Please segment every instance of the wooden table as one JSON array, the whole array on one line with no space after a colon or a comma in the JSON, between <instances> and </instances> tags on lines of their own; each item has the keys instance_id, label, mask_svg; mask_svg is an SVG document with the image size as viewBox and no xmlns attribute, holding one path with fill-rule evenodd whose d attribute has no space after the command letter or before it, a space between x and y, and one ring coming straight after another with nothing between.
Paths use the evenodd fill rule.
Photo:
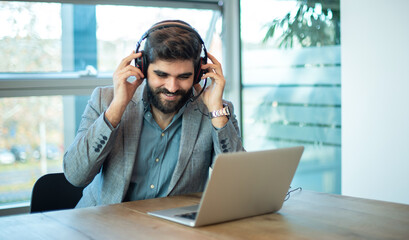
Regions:
<instances>
[{"instance_id":1,"label":"wooden table","mask_svg":"<svg viewBox=\"0 0 409 240\"><path fill-rule=\"evenodd\" d=\"M279 212L275 214L269 214L213 225L197 228L192 228L150 216L145 213L149 211L195 204L200 201L200 194L196 194L131 202L105 206L42 213L27 215L19 215L0 218L0 239L128 239L290 239L409 239L409 205L399 204L370 200L328 194L303 191L299 193L293 193L290 198Z\"/></svg>"}]
</instances>

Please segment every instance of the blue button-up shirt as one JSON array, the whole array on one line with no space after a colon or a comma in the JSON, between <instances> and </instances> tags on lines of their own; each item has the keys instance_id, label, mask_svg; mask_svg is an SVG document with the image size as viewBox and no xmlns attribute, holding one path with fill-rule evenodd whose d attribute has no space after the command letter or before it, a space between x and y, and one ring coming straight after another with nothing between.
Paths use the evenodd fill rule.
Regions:
<instances>
[{"instance_id":1,"label":"blue button-up shirt","mask_svg":"<svg viewBox=\"0 0 409 240\"><path fill-rule=\"evenodd\" d=\"M178 160L180 142L182 125L182 117L185 107L182 107L174 117L169 125L166 129L162 130L156 122L153 117L149 106L146 106L140 140L138 149L137 158L134 165L131 181L127 194L124 201L129 201L154 198L159 197L163 197L167 195L169 185Z\"/></svg>"}]
</instances>

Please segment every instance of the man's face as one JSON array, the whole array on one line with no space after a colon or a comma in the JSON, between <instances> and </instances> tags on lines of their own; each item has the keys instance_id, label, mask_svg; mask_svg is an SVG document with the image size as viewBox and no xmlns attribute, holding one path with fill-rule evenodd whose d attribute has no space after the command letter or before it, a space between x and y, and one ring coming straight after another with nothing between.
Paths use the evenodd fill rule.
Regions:
<instances>
[{"instance_id":1,"label":"man's face","mask_svg":"<svg viewBox=\"0 0 409 240\"><path fill-rule=\"evenodd\" d=\"M177 112L186 102L191 97L194 74L193 60L178 60L172 61L156 60L155 62L150 64L147 71L148 87L148 99L152 105L163 113L167 114Z\"/></svg>"}]
</instances>

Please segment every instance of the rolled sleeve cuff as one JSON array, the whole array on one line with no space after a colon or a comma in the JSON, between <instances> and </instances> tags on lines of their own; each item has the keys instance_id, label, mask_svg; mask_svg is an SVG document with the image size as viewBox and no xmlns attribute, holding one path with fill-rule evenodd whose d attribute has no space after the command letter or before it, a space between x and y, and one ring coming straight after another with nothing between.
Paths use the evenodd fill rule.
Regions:
<instances>
[{"instance_id":1,"label":"rolled sleeve cuff","mask_svg":"<svg viewBox=\"0 0 409 240\"><path fill-rule=\"evenodd\" d=\"M121 122L120 121L116 128L114 128L107 118L105 116L105 111L103 114L103 119L106 124L111 131L115 131L113 130L118 129L118 125L119 126Z\"/></svg>"}]
</instances>

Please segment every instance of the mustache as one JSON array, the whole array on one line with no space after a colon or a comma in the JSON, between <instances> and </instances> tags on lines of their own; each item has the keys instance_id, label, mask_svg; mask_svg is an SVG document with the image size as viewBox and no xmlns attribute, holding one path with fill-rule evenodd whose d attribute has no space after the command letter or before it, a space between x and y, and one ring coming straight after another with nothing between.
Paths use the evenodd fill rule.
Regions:
<instances>
[{"instance_id":1,"label":"mustache","mask_svg":"<svg viewBox=\"0 0 409 240\"><path fill-rule=\"evenodd\" d=\"M160 88L154 91L156 92L153 93L158 94L162 93L167 94L178 95L182 96L186 94L187 92L183 90L178 90L174 92L171 92L169 91L165 88Z\"/></svg>"}]
</instances>

